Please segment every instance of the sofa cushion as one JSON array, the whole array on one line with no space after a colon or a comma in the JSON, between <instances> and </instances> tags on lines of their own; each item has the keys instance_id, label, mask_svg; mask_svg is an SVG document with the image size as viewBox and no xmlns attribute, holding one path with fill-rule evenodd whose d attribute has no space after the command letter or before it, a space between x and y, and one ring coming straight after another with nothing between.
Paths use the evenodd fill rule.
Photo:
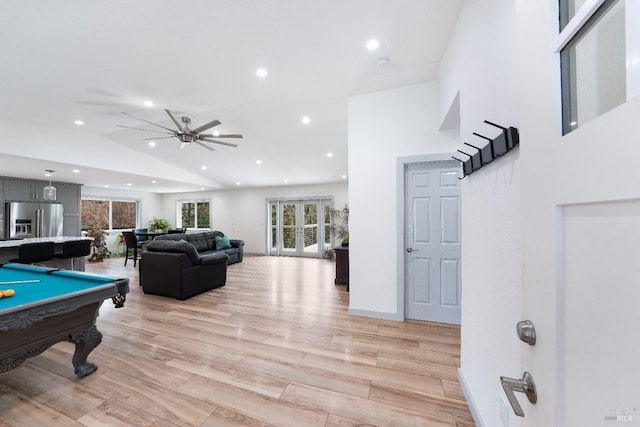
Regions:
<instances>
[{"instance_id":1,"label":"sofa cushion","mask_svg":"<svg viewBox=\"0 0 640 427\"><path fill-rule=\"evenodd\" d=\"M146 246L146 250L152 252L184 253L194 265L200 264L200 261L198 253L194 245L186 241L162 240L155 239Z\"/></svg>"},{"instance_id":2,"label":"sofa cushion","mask_svg":"<svg viewBox=\"0 0 640 427\"><path fill-rule=\"evenodd\" d=\"M223 234L217 231L206 231L208 232L204 232L205 237L207 241L207 249L210 250L215 250L216 248L215 241L215 237L218 236L223 235Z\"/></svg>"},{"instance_id":3,"label":"sofa cushion","mask_svg":"<svg viewBox=\"0 0 640 427\"><path fill-rule=\"evenodd\" d=\"M216 250L221 250L228 249L232 247L228 237L226 236L216 236L215 239L215 244Z\"/></svg>"},{"instance_id":4,"label":"sofa cushion","mask_svg":"<svg viewBox=\"0 0 640 427\"><path fill-rule=\"evenodd\" d=\"M226 253L222 252L218 252L214 253L210 253L206 254L200 256L200 261L201 265L208 265L217 263L222 262L226 263L227 262L229 257Z\"/></svg>"},{"instance_id":5,"label":"sofa cushion","mask_svg":"<svg viewBox=\"0 0 640 427\"><path fill-rule=\"evenodd\" d=\"M204 234L205 233L194 233L192 234L187 234L186 236L186 240L194 246L197 250L198 251L205 251L208 249L207 244L207 240Z\"/></svg>"},{"instance_id":6,"label":"sofa cushion","mask_svg":"<svg viewBox=\"0 0 640 427\"><path fill-rule=\"evenodd\" d=\"M172 234L167 234L159 235L154 238L154 242L156 240L172 240L177 241L182 240L186 240L186 234L182 233L176 233Z\"/></svg>"}]
</instances>

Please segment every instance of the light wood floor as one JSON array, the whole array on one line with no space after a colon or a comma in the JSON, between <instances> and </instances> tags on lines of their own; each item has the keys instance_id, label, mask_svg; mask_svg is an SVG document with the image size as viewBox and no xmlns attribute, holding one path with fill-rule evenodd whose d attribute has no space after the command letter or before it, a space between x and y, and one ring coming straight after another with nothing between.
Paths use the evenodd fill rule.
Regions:
<instances>
[{"instance_id":1,"label":"light wood floor","mask_svg":"<svg viewBox=\"0 0 640 427\"><path fill-rule=\"evenodd\" d=\"M81 380L75 377L71 363L72 343L60 343L16 369L0 375L0 425L23 426L125 426L142 425L223 426L238 425L261 426L470 426L474 424L457 380L460 340L458 327L431 323L386 321L347 315L349 295L343 286L334 286L335 263L326 260L265 257L246 257L244 262L229 266L227 285L184 301L143 294L131 261L125 269L121 258L87 266L87 271L131 278L131 290L124 308L115 309L109 299L103 305L96 325L105 337L88 359L100 366L97 372Z\"/></svg>"}]
</instances>

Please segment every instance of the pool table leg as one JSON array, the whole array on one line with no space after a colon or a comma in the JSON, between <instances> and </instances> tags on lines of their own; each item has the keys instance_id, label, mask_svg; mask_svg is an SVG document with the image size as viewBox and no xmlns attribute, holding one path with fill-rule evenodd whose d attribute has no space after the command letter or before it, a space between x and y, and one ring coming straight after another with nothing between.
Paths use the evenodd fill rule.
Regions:
<instances>
[{"instance_id":1,"label":"pool table leg","mask_svg":"<svg viewBox=\"0 0 640 427\"><path fill-rule=\"evenodd\" d=\"M92 325L83 331L73 334L69 336L69 341L75 344L75 351L72 360L76 375L81 378L90 374L97 370L97 366L95 364L87 362L87 358L90 352L101 342L103 335L97 329L94 322Z\"/></svg>"}]
</instances>

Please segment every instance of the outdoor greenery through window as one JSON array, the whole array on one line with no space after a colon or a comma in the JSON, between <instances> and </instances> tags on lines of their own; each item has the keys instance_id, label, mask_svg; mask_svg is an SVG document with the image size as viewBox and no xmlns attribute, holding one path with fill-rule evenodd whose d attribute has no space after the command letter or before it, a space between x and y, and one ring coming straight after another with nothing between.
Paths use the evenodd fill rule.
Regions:
<instances>
[{"instance_id":1,"label":"outdoor greenery through window","mask_svg":"<svg viewBox=\"0 0 640 427\"><path fill-rule=\"evenodd\" d=\"M131 229L136 228L137 221L138 201L117 200L88 198L81 200L81 226L82 230L88 230L92 228L99 228L104 230Z\"/></svg>"},{"instance_id":2,"label":"outdoor greenery through window","mask_svg":"<svg viewBox=\"0 0 640 427\"><path fill-rule=\"evenodd\" d=\"M177 202L177 227L182 228L210 228L210 200L186 200Z\"/></svg>"}]
</instances>

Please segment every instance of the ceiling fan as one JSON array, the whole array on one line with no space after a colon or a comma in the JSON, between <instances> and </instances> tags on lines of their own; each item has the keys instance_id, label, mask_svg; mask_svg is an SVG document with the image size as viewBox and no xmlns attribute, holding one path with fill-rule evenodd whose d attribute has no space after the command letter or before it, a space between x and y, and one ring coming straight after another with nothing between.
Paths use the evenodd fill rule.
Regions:
<instances>
[{"instance_id":1,"label":"ceiling fan","mask_svg":"<svg viewBox=\"0 0 640 427\"><path fill-rule=\"evenodd\" d=\"M212 136L215 134L207 135L201 133L205 131L221 124L217 119L193 129L188 128L192 120L188 117L183 115L179 120L172 111L165 109L166 112L177 127L177 130L172 129L137 116L124 112L123 114L164 129L164 131L154 130L122 125L117 125L118 127L159 133L164 134L168 136L153 138L144 138L147 140L152 140L174 138L178 138L181 142L180 149L191 143L195 143L213 152L214 148L202 143L205 142L219 144L234 147L238 145L218 140L215 138L242 138L242 134L219 134Z\"/></svg>"}]
</instances>

